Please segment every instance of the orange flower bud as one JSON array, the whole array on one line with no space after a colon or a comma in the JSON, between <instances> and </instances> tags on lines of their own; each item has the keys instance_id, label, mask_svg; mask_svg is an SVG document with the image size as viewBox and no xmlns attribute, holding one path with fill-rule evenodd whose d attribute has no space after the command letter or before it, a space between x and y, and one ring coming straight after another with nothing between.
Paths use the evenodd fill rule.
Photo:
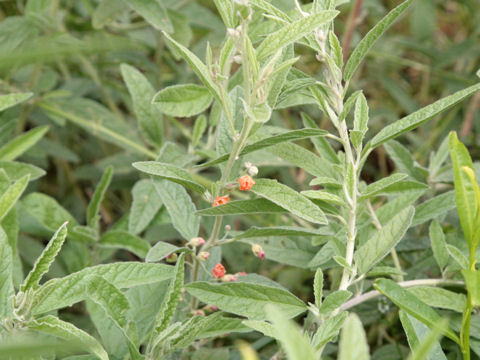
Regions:
<instances>
[{"instance_id":1,"label":"orange flower bud","mask_svg":"<svg viewBox=\"0 0 480 360\"><path fill-rule=\"evenodd\" d=\"M178 257L176 253L173 253L169 254L166 258L166 262L170 263L174 263L176 262Z\"/></svg>"},{"instance_id":2,"label":"orange flower bud","mask_svg":"<svg viewBox=\"0 0 480 360\"><path fill-rule=\"evenodd\" d=\"M244 175L238 179L239 187L239 189L243 191L247 191L251 189L251 188L255 183L255 181L248 175Z\"/></svg>"},{"instance_id":3,"label":"orange flower bud","mask_svg":"<svg viewBox=\"0 0 480 360\"><path fill-rule=\"evenodd\" d=\"M218 279L223 277L224 276L226 272L225 268L221 263L217 263L212 270L212 273L214 277Z\"/></svg>"},{"instance_id":4,"label":"orange flower bud","mask_svg":"<svg viewBox=\"0 0 480 360\"><path fill-rule=\"evenodd\" d=\"M265 252L264 252L262 247L261 246L257 244L253 244L251 249L254 255L262 260L263 260L265 256Z\"/></svg>"},{"instance_id":5,"label":"orange flower bud","mask_svg":"<svg viewBox=\"0 0 480 360\"><path fill-rule=\"evenodd\" d=\"M213 207L220 205L222 205L227 204L229 200L229 196L227 194L226 196L222 196L216 197L216 198L213 204Z\"/></svg>"}]
</instances>

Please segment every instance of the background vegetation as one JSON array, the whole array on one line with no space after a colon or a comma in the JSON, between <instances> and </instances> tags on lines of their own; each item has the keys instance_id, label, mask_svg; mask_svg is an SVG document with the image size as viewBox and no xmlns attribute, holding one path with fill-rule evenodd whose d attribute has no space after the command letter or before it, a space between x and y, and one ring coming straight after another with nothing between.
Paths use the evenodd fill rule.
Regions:
<instances>
[{"instance_id":1,"label":"background vegetation","mask_svg":"<svg viewBox=\"0 0 480 360\"><path fill-rule=\"evenodd\" d=\"M169 28L173 38L203 59L208 42L215 55L219 53L226 29L211 0L162 0L166 17L149 17L148 10L141 15L128 1L62 0L0 1L0 93L34 93L27 101L0 113L0 145L9 144L13 139L27 135L30 140L24 151L0 153L0 168L19 179L25 173L32 174L29 184L17 206L18 254L14 254L14 283L18 287L44 248L46 241L65 220L70 220L68 239L44 279L61 277L99 263L143 260L151 245L161 241L181 247L184 243L160 198L145 185L145 177L131 165L137 161L155 159L162 148L180 166L208 159L214 149L219 110L214 107L201 116L174 117L150 107L147 114L142 100L149 104L154 93L170 85L200 82L160 31ZM386 125L438 99L477 82L476 72L480 67L480 3L476 0L420 0L378 41L352 82L351 90L363 89L370 108L369 127L374 135ZM424 196L425 201L451 186L452 172L438 168L432 179L432 151L437 151L451 130L456 130L474 159L478 159L480 135L480 97L479 93L400 139L401 144L379 147L368 158L362 178L367 184L398 171L406 172L431 186ZM222 261L229 273L245 272L262 275L278 282L305 302L314 303L312 268L307 265L317 253L319 242L278 241L273 244L263 243L267 258L261 261L251 253L249 243L235 242L222 247ZM373 359L391 360L406 358L409 348L396 308L384 298L378 298L354 308L365 328ZM368 30L399 2L387 0L341 1L334 28L348 55ZM432 253L428 222L409 230L397 249L405 280L442 277ZM194 359L240 359L238 339L244 340L266 360L279 352L275 341L257 332L239 332L207 342L202 351L191 347L181 356ZM94 307L81 303L59 311L59 316L100 339L113 359L121 359L128 351L126 345L102 325L103 318ZM274 111L269 125L289 129L303 129L302 113L306 113L322 128L327 130L332 126L306 91L299 90ZM312 175L273 152L261 151L248 158L259 170L259 177L276 179L299 191L307 189ZM228 217L225 222L236 232L254 226L291 225L283 215ZM135 316L148 323L149 308L159 307L166 284L149 287L150 294L136 300L134 291L128 294L137 306ZM321 66L310 49L297 45L296 50L300 57L294 67L316 78L321 78ZM461 232L453 203L448 212L440 214L448 242L455 242ZM99 209L100 220L87 209L102 174L110 184ZM108 237L122 237L124 233L140 237L150 244L119 250ZM471 344L476 356L480 356L480 317L475 313L472 317ZM196 173L195 180L208 187L218 179L218 173L210 169ZM136 99L131 87L141 82L133 68L139 70L152 86L143 85L144 97ZM294 0L273 0L272 4L285 11L294 11ZM445 351L449 359L461 358L459 350L446 339ZM132 217L132 209L136 206L149 213L146 220ZM452 328L461 328L461 313L449 314ZM338 281L338 270L327 267L323 269L331 281ZM11 170L13 160L36 167ZM328 345L324 352L325 358L336 353L336 345ZM315 150L311 141L303 140L297 143L308 149ZM198 209L208 207L199 197L193 197ZM263 36L252 28L250 36L258 40ZM208 218L200 231L212 228ZM93 225L96 234L79 224ZM55 214L53 223L45 221L47 215ZM462 287L453 286L451 290L462 294ZM90 239L100 238L99 244L92 245Z\"/></svg>"}]
</instances>

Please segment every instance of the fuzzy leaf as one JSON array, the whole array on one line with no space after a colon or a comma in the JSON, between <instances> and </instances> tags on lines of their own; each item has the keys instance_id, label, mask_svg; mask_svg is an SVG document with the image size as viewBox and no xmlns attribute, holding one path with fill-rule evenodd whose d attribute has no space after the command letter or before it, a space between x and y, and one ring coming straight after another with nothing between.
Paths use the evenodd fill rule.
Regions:
<instances>
[{"instance_id":1,"label":"fuzzy leaf","mask_svg":"<svg viewBox=\"0 0 480 360\"><path fill-rule=\"evenodd\" d=\"M392 124L385 127L369 142L371 149L372 149L404 133L412 130L444 111L460 102L480 89L480 84L476 84L437 101L397 121Z\"/></svg>"},{"instance_id":2,"label":"fuzzy leaf","mask_svg":"<svg viewBox=\"0 0 480 360\"><path fill-rule=\"evenodd\" d=\"M51 315L36 320L32 320L27 323L28 328L36 331L52 335L70 342L82 344L86 350L95 355L102 360L109 360L108 354L106 352L97 340L87 333L68 322L63 321Z\"/></svg>"},{"instance_id":3,"label":"fuzzy leaf","mask_svg":"<svg viewBox=\"0 0 480 360\"><path fill-rule=\"evenodd\" d=\"M375 25L360 42L354 50L346 63L344 73L344 78L346 82L350 81L355 71L373 45L393 23L408 7L412 2L412 0L407 0L392 10L379 22Z\"/></svg>"},{"instance_id":4,"label":"fuzzy leaf","mask_svg":"<svg viewBox=\"0 0 480 360\"><path fill-rule=\"evenodd\" d=\"M4 319L10 317L12 310L12 305L10 301L10 297L14 294L14 289L12 279L13 272L12 253L12 249L8 241L7 235L1 226L0 229L0 316Z\"/></svg>"},{"instance_id":5,"label":"fuzzy leaf","mask_svg":"<svg viewBox=\"0 0 480 360\"><path fill-rule=\"evenodd\" d=\"M45 135L49 128L48 126L40 126L21 134L23 135L18 136L1 147L0 148L0 160L5 161L11 161L17 158L33 146Z\"/></svg>"},{"instance_id":6,"label":"fuzzy leaf","mask_svg":"<svg viewBox=\"0 0 480 360\"><path fill-rule=\"evenodd\" d=\"M142 232L150 223L160 209L162 205L161 199L157 193L154 185L150 179L144 179L137 182L132 189L132 204L130 209L128 225L128 231L133 234L136 235Z\"/></svg>"},{"instance_id":7,"label":"fuzzy leaf","mask_svg":"<svg viewBox=\"0 0 480 360\"><path fill-rule=\"evenodd\" d=\"M238 282L230 283L214 284L206 282L197 282L186 285L186 290L201 301L205 303L218 306L222 310L239 315L254 319L266 319L265 307L268 303L276 306L289 318L293 317L305 311L306 307L304 303L292 294L285 290L278 288L256 284Z\"/></svg>"},{"instance_id":8,"label":"fuzzy leaf","mask_svg":"<svg viewBox=\"0 0 480 360\"><path fill-rule=\"evenodd\" d=\"M113 167L109 166L105 171L102 176L97 186L90 202L87 208L86 218L88 226L94 229L98 229L99 223L100 218L98 214L100 209L101 203L103 200L108 187L110 184L113 174Z\"/></svg>"},{"instance_id":9,"label":"fuzzy leaf","mask_svg":"<svg viewBox=\"0 0 480 360\"><path fill-rule=\"evenodd\" d=\"M442 272L444 268L448 262L449 254L446 246L445 235L443 231L441 226L438 221L434 220L430 225L429 229L429 233L433 254L438 265Z\"/></svg>"},{"instance_id":10,"label":"fuzzy leaf","mask_svg":"<svg viewBox=\"0 0 480 360\"><path fill-rule=\"evenodd\" d=\"M169 32L173 32L173 26L169 18L167 10L164 5L162 1L129 0L123 0L135 11L139 14L151 25L158 30L163 30Z\"/></svg>"},{"instance_id":11,"label":"fuzzy leaf","mask_svg":"<svg viewBox=\"0 0 480 360\"><path fill-rule=\"evenodd\" d=\"M331 10L329 11L322 11L300 19L282 27L281 29L267 36L260 45L257 50L257 58L260 60L286 46L294 42L311 33L322 24L328 23L338 15L338 11Z\"/></svg>"},{"instance_id":12,"label":"fuzzy leaf","mask_svg":"<svg viewBox=\"0 0 480 360\"><path fill-rule=\"evenodd\" d=\"M147 241L140 238L125 231L117 230L110 230L102 235L99 241L99 245L103 247L108 248L124 249L133 253L141 258L145 258L151 247Z\"/></svg>"},{"instance_id":13,"label":"fuzzy leaf","mask_svg":"<svg viewBox=\"0 0 480 360\"><path fill-rule=\"evenodd\" d=\"M278 236L317 236L330 235L331 232L322 228L316 230L304 228L283 226L264 227L264 228L254 226L244 232L234 236L235 239L240 239L261 237Z\"/></svg>"},{"instance_id":14,"label":"fuzzy leaf","mask_svg":"<svg viewBox=\"0 0 480 360\"><path fill-rule=\"evenodd\" d=\"M273 213L283 213L287 212L285 209L266 199L255 199L251 200L246 200L232 201L224 205L220 205L215 207L208 208L197 211L196 214L202 216L216 216L233 215L250 214Z\"/></svg>"},{"instance_id":15,"label":"fuzzy leaf","mask_svg":"<svg viewBox=\"0 0 480 360\"><path fill-rule=\"evenodd\" d=\"M173 267L161 264L148 264L137 262L122 262L88 267L62 278L53 279L40 286L35 293L32 309L32 314L39 314L66 307L86 299L85 287L88 282L88 277L92 275L97 275L102 277L107 281L119 288L128 288L134 286L153 283L163 281L171 278L173 271Z\"/></svg>"},{"instance_id":16,"label":"fuzzy leaf","mask_svg":"<svg viewBox=\"0 0 480 360\"><path fill-rule=\"evenodd\" d=\"M202 195L205 193L206 189L201 185L196 182L187 170L178 167L170 164L160 162L152 161L146 161L142 162L136 162L132 165L137 169L148 174L177 183L184 187L197 192Z\"/></svg>"},{"instance_id":17,"label":"fuzzy leaf","mask_svg":"<svg viewBox=\"0 0 480 360\"><path fill-rule=\"evenodd\" d=\"M339 353L338 360L370 360L369 349L365 332L361 321L355 313L351 313L344 322L339 343Z\"/></svg>"},{"instance_id":18,"label":"fuzzy leaf","mask_svg":"<svg viewBox=\"0 0 480 360\"><path fill-rule=\"evenodd\" d=\"M331 314L335 310L345 303L353 294L349 291L343 290L339 290L331 293L325 298L323 302L319 308L319 313L325 316Z\"/></svg>"},{"instance_id":19,"label":"fuzzy leaf","mask_svg":"<svg viewBox=\"0 0 480 360\"><path fill-rule=\"evenodd\" d=\"M320 326L316 332L312 340L312 344L314 345L316 350L320 349L335 338L339 333L347 317L347 312L342 312L330 318L323 322Z\"/></svg>"},{"instance_id":20,"label":"fuzzy leaf","mask_svg":"<svg viewBox=\"0 0 480 360\"><path fill-rule=\"evenodd\" d=\"M328 222L322 210L307 198L303 196L294 190L287 186L279 183L275 180L267 179L258 179L250 191L269 200L287 210L293 214L305 220L319 224L327 224Z\"/></svg>"},{"instance_id":21,"label":"fuzzy leaf","mask_svg":"<svg viewBox=\"0 0 480 360\"><path fill-rule=\"evenodd\" d=\"M2 111L14 106L29 99L33 96L33 93L16 93L18 94L14 94L0 95L0 111Z\"/></svg>"},{"instance_id":22,"label":"fuzzy leaf","mask_svg":"<svg viewBox=\"0 0 480 360\"><path fill-rule=\"evenodd\" d=\"M367 272L376 264L386 256L398 243L402 238L408 229L412 221L415 212L413 207L408 207L400 212L391 220L379 230L375 232L373 236L362 246L356 251L354 256L356 265L357 265L359 274L363 274Z\"/></svg>"},{"instance_id":23,"label":"fuzzy leaf","mask_svg":"<svg viewBox=\"0 0 480 360\"><path fill-rule=\"evenodd\" d=\"M38 288L40 280L44 274L48 272L51 264L55 259L61 248L66 238L67 234L67 222L65 222L57 231L53 236L35 263L32 269L24 281L21 287L21 291L25 292L31 288L35 289Z\"/></svg>"},{"instance_id":24,"label":"fuzzy leaf","mask_svg":"<svg viewBox=\"0 0 480 360\"><path fill-rule=\"evenodd\" d=\"M140 71L131 66L123 63L120 68L123 79L126 84L133 103L133 110L137 119L140 131L145 139L152 145L158 147L162 145L163 137L162 115L157 105L151 103L151 100L155 94L155 91L150 83Z\"/></svg>"},{"instance_id":25,"label":"fuzzy leaf","mask_svg":"<svg viewBox=\"0 0 480 360\"><path fill-rule=\"evenodd\" d=\"M15 204L20 197L27 186L29 179L29 175L26 175L19 180L18 180L13 184L1 195L0 200L0 222L4 218Z\"/></svg>"},{"instance_id":26,"label":"fuzzy leaf","mask_svg":"<svg viewBox=\"0 0 480 360\"><path fill-rule=\"evenodd\" d=\"M306 138L320 136L324 136L329 133L324 130L318 129L314 129L310 128L310 129L293 130L277 135L267 138L261 140L255 143L246 146L239 155L242 156L252 152L276 145L284 142L298 140ZM228 160L229 154L225 154L217 158L206 163L198 165L202 167L207 167L219 164L224 162Z\"/></svg>"},{"instance_id":27,"label":"fuzzy leaf","mask_svg":"<svg viewBox=\"0 0 480 360\"><path fill-rule=\"evenodd\" d=\"M207 88L193 84L183 84L170 86L159 91L153 98L152 103L157 104L161 112L174 117L188 117L196 115L202 112L208 108L212 101L212 96L210 92Z\"/></svg>"},{"instance_id":28,"label":"fuzzy leaf","mask_svg":"<svg viewBox=\"0 0 480 360\"><path fill-rule=\"evenodd\" d=\"M438 313L426 304L394 282L395 281L384 279L378 279L374 285L375 289L387 297L399 307L410 315L419 320L431 328L435 328L440 325L442 318ZM449 327L442 327L441 332L448 337L457 343L459 343L459 338Z\"/></svg>"}]
</instances>

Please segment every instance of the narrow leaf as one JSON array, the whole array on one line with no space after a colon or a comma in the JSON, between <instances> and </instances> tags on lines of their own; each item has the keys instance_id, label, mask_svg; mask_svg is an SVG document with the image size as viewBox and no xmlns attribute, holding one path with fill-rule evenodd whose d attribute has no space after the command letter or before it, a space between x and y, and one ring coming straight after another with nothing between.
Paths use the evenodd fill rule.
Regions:
<instances>
[{"instance_id":1,"label":"narrow leaf","mask_svg":"<svg viewBox=\"0 0 480 360\"><path fill-rule=\"evenodd\" d=\"M267 36L260 45L257 50L257 58L260 60L286 46L294 42L311 33L322 24L327 23L334 19L338 15L338 11L331 10L329 11L324 11L302 18L282 27L281 29Z\"/></svg>"},{"instance_id":2,"label":"narrow leaf","mask_svg":"<svg viewBox=\"0 0 480 360\"><path fill-rule=\"evenodd\" d=\"M102 235L99 241L99 245L103 247L109 248L124 249L133 253L141 258L145 258L151 247L149 242L129 233L125 231L117 230L110 230Z\"/></svg>"},{"instance_id":3,"label":"narrow leaf","mask_svg":"<svg viewBox=\"0 0 480 360\"><path fill-rule=\"evenodd\" d=\"M434 329L440 325L442 318L437 312L413 295L392 280L380 279L375 282L374 287L381 293L387 297L399 307L413 317L419 320L428 326ZM459 338L449 327L442 327L441 332L446 336L457 343L459 343Z\"/></svg>"},{"instance_id":4,"label":"narrow leaf","mask_svg":"<svg viewBox=\"0 0 480 360\"><path fill-rule=\"evenodd\" d=\"M255 199L251 200L246 200L232 201L224 205L220 205L215 207L208 208L197 211L196 214L202 216L214 216L235 215L250 214L273 213L284 213L288 211L285 209L266 199Z\"/></svg>"},{"instance_id":5,"label":"narrow leaf","mask_svg":"<svg viewBox=\"0 0 480 360\"><path fill-rule=\"evenodd\" d=\"M197 282L186 285L186 289L189 293L205 303L218 306L222 310L239 315L254 319L266 319L265 307L268 303L276 306L284 313L286 317L291 318L305 311L306 307L302 301L287 291L279 288L255 284L238 282L234 283L215 284L206 282Z\"/></svg>"},{"instance_id":6,"label":"narrow leaf","mask_svg":"<svg viewBox=\"0 0 480 360\"><path fill-rule=\"evenodd\" d=\"M29 179L29 175L26 175L19 180L18 180L5 191L0 198L0 222L4 218L15 204L20 197L27 186Z\"/></svg>"},{"instance_id":7,"label":"narrow leaf","mask_svg":"<svg viewBox=\"0 0 480 360\"><path fill-rule=\"evenodd\" d=\"M33 96L33 93L16 93L18 94L14 94L0 95L0 111L2 111L16 105L29 99Z\"/></svg>"},{"instance_id":8,"label":"narrow leaf","mask_svg":"<svg viewBox=\"0 0 480 360\"><path fill-rule=\"evenodd\" d=\"M297 216L308 221L319 224L327 224L328 222L322 210L307 198L303 196L287 186L279 183L275 180L267 179L258 179L251 190L254 193L267 199Z\"/></svg>"},{"instance_id":9,"label":"narrow leaf","mask_svg":"<svg viewBox=\"0 0 480 360\"><path fill-rule=\"evenodd\" d=\"M99 217L98 213L102 202L113 175L113 167L109 166L104 172L100 181L97 186L90 202L87 208L87 225L94 229L98 229L99 225Z\"/></svg>"},{"instance_id":10,"label":"narrow leaf","mask_svg":"<svg viewBox=\"0 0 480 360\"><path fill-rule=\"evenodd\" d=\"M370 49L375 43L404 11L405 11L412 2L412 0L407 0L395 8L371 29L356 47L346 63L344 73L344 78L346 82L350 81L355 71Z\"/></svg>"},{"instance_id":11,"label":"narrow leaf","mask_svg":"<svg viewBox=\"0 0 480 360\"><path fill-rule=\"evenodd\" d=\"M355 313L351 313L346 319L340 336L338 360L366 360L370 359L369 353L369 349L364 328L361 321Z\"/></svg>"},{"instance_id":12,"label":"narrow leaf","mask_svg":"<svg viewBox=\"0 0 480 360\"><path fill-rule=\"evenodd\" d=\"M380 230L376 231L372 237L362 246L356 251L354 256L356 265L357 265L359 274L363 274L367 272L376 264L381 260L395 247L405 234L411 223L415 212L413 207L408 207L400 212L384 226Z\"/></svg>"},{"instance_id":13,"label":"narrow leaf","mask_svg":"<svg viewBox=\"0 0 480 360\"><path fill-rule=\"evenodd\" d=\"M476 84L437 101L397 121L392 124L385 127L369 142L371 149L372 149L404 133L412 130L444 111L460 102L480 89L480 84Z\"/></svg>"},{"instance_id":14,"label":"narrow leaf","mask_svg":"<svg viewBox=\"0 0 480 360\"><path fill-rule=\"evenodd\" d=\"M67 222L65 222L57 231L53 236L35 263L32 269L24 281L21 287L21 291L25 292L30 289L34 289L38 288L40 280L44 274L48 272L51 264L55 259L63 244L66 238L67 234Z\"/></svg>"},{"instance_id":15,"label":"narrow leaf","mask_svg":"<svg viewBox=\"0 0 480 360\"><path fill-rule=\"evenodd\" d=\"M40 126L30 130L15 138L0 148L0 160L5 161L11 161L17 158L33 146L45 135L49 128L48 126Z\"/></svg>"},{"instance_id":16,"label":"narrow leaf","mask_svg":"<svg viewBox=\"0 0 480 360\"><path fill-rule=\"evenodd\" d=\"M181 185L202 195L205 193L206 189L201 185L196 182L187 170L178 167L170 164L160 162L152 161L145 161L143 162L136 162L132 164L135 168L150 175L156 176L166 180L174 182Z\"/></svg>"}]
</instances>

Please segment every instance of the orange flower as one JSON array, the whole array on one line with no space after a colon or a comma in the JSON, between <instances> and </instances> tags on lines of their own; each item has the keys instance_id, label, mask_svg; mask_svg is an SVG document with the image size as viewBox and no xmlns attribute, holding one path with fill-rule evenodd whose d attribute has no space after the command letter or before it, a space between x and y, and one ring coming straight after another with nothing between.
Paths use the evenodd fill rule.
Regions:
<instances>
[{"instance_id":1,"label":"orange flower","mask_svg":"<svg viewBox=\"0 0 480 360\"><path fill-rule=\"evenodd\" d=\"M222 205L227 204L229 200L229 196L227 194L226 196L222 196L216 197L216 198L213 204L213 207L220 205Z\"/></svg>"},{"instance_id":2,"label":"orange flower","mask_svg":"<svg viewBox=\"0 0 480 360\"><path fill-rule=\"evenodd\" d=\"M255 181L248 175L244 175L238 179L239 187L239 189L243 191L247 191L251 189L251 188L255 183Z\"/></svg>"},{"instance_id":3,"label":"orange flower","mask_svg":"<svg viewBox=\"0 0 480 360\"><path fill-rule=\"evenodd\" d=\"M225 268L221 263L217 263L212 270L212 273L214 277L218 279L218 278L222 278L225 274L226 272Z\"/></svg>"}]
</instances>

